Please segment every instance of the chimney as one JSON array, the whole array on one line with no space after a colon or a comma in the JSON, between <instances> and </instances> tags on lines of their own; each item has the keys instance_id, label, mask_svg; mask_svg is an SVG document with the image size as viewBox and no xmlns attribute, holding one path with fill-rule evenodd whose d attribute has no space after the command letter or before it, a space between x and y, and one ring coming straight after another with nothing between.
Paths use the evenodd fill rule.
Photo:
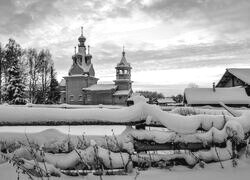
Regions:
<instances>
[{"instance_id":1,"label":"chimney","mask_svg":"<svg viewBox=\"0 0 250 180\"><path fill-rule=\"evenodd\" d=\"M213 92L215 92L216 91L215 86L215 82L213 82Z\"/></svg>"}]
</instances>

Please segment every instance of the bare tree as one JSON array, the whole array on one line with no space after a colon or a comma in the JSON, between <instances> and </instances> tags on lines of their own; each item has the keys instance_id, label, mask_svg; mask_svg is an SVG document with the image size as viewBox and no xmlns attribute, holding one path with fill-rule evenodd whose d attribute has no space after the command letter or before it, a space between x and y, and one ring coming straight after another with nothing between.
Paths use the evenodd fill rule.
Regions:
<instances>
[{"instance_id":1,"label":"bare tree","mask_svg":"<svg viewBox=\"0 0 250 180\"><path fill-rule=\"evenodd\" d=\"M39 80L40 85L41 85L38 97L39 97L38 102L39 103L45 103L48 89L50 84L49 79L51 67L53 63L51 54L49 50L42 50L39 52L38 59L38 69L39 75L41 78Z\"/></svg>"},{"instance_id":2,"label":"bare tree","mask_svg":"<svg viewBox=\"0 0 250 180\"><path fill-rule=\"evenodd\" d=\"M193 83L189 83L187 86L187 88L198 88L199 86L197 84Z\"/></svg>"},{"instance_id":3,"label":"bare tree","mask_svg":"<svg viewBox=\"0 0 250 180\"><path fill-rule=\"evenodd\" d=\"M32 48L30 48L25 52L26 56L26 59L28 67L28 83L29 99L31 103L34 103L38 87L37 88L37 84L39 77L39 67L38 54L36 49Z\"/></svg>"}]
</instances>

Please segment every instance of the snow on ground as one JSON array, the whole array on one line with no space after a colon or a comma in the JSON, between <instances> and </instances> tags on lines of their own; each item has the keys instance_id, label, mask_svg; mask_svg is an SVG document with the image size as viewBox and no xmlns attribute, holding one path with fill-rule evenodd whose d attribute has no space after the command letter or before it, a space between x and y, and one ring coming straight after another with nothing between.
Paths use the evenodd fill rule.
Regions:
<instances>
[{"instance_id":1,"label":"snow on ground","mask_svg":"<svg viewBox=\"0 0 250 180\"><path fill-rule=\"evenodd\" d=\"M195 179L204 180L218 179L223 180L235 180L240 179L244 180L249 179L250 175L250 160L244 160L239 161L238 166L235 168L232 167L232 161L222 162L224 169L222 169L219 163L206 164L204 169L198 168L190 169L183 166L175 166L171 171L167 169L158 169L152 168L145 171L139 171L139 175L137 176L137 180L151 180L157 178L157 180L164 180L168 179L173 180L197 180ZM0 180L17 180L17 176L16 169L11 165L7 163L0 165ZM53 180L99 180L100 178L91 174L87 176L83 177L84 176L72 177L63 175L59 178L55 177L51 177L48 179ZM132 174L122 176L103 176L103 180L134 180L136 175L136 169ZM20 173L20 180L26 180L27 176ZM40 178L34 178L34 180L38 180Z\"/></svg>"}]
</instances>

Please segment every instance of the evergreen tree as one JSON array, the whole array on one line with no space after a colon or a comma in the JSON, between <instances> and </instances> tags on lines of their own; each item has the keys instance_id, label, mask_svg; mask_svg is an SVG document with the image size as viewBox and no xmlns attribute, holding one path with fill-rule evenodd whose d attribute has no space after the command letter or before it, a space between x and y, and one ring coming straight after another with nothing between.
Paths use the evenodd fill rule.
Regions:
<instances>
[{"instance_id":1,"label":"evergreen tree","mask_svg":"<svg viewBox=\"0 0 250 180\"><path fill-rule=\"evenodd\" d=\"M22 54L22 51L20 45L16 43L14 39L9 39L9 41L6 47L4 60L5 68L6 80L5 84L3 88L3 99L7 102L11 104L25 104L26 102L24 98L25 94L24 93L25 86L23 83L20 67L20 63L19 62L21 58Z\"/></svg>"},{"instance_id":2,"label":"evergreen tree","mask_svg":"<svg viewBox=\"0 0 250 180\"><path fill-rule=\"evenodd\" d=\"M182 103L184 99L184 98L182 94L179 94L175 96L172 96L173 100L178 103Z\"/></svg>"},{"instance_id":3,"label":"evergreen tree","mask_svg":"<svg viewBox=\"0 0 250 180\"><path fill-rule=\"evenodd\" d=\"M1 45L1 42L0 45L0 105L2 102L2 75L3 65L2 64L4 56L5 51L4 50Z\"/></svg>"},{"instance_id":4,"label":"evergreen tree","mask_svg":"<svg viewBox=\"0 0 250 180\"><path fill-rule=\"evenodd\" d=\"M9 103L10 104L26 104L25 97L24 99L25 94L24 92L25 86L22 82L21 73L20 74L20 69L18 66L14 66L14 64L12 67L8 68L8 72L9 76L8 83L5 84L3 96L5 101Z\"/></svg>"},{"instance_id":5,"label":"evergreen tree","mask_svg":"<svg viewBox=\"0 0 250 180\"><path fill-rule=\"evenodd\" d=\"M54 104L59 102L60 97L60 93L59 84L56 78L56 73L55 73L53 65L51 66L50 77L50 84L48 93L47 97L48 97L46 101L46 104Z\"/></svg>"},{"instance_id":6,"label":"evergreen tree","mask_svg":"<svg viewBox=\"0 0 250 180\"><path fill-rule=\"evenodd\" d=\"M159 93L155 91L137 91L137 93L139 93L145 97L151 99L155 99L164 98L164 95L161 93Z\"/></svg>"}]
</instances>

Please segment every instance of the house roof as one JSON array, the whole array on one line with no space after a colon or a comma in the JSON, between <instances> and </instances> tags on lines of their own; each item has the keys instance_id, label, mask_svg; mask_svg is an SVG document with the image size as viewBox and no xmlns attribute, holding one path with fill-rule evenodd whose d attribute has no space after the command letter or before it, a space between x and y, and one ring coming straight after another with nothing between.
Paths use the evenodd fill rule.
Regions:
<instances>
[{"instance_id":1,"label":"house roof","mask_svg":"<svg viewBox=\"0 0 250 180\"><path fill-rule=\"evenodd\" d=\"M115 89L118 87L116 85L112 84L96 84L92 85L86 88L81 89L83 90L92 91L97 91L110 90Z\"/></svg>"},{"instance_id":2,"label":"house roof","mask_svg":"<svg viewBox=\"0 0 250 180\"><path fill-rule=\"evenodd\" d=\"M166 98L160 98L157 100L159 104L160 103L174 103L176 102L172 99L174 98L168 97L164 97Z\"/></svg>"},{"instance_id":3,"label":"house roof","mask_svg":"<svg viewBox=\"0 0 250 180\"><path fill-rule=\"evenodd\" d=\"M227 71L235 76L239 79L246 83L246 84L250 85L250 68L230 68L228 69L227 70Z\"/></svg>"},{"instance_id":4,"label":"house roof","mask_svg":"<svg viewBox=\"0 0 250 180\"><path fill-rule=\"evenodd\" d=\"M185 98L188 104L192 105L193 104L203 104L201 105L210 104L219 104L219 102L223 102L225 104L242 104L240 105L247 104L245 105L250 104L250 96L247 95L245 89L241 87L232 87L228 88L215 88L215 91L213 91L213 88L186 88L184 92Z\"/></svg>"},{"instance_id":5,"label":"house roof","mask_svg":"<svg viewBox=\"0 0 250 180\"><path fill-rule=\"evenodd\" d=\"M122 95L126 96L124 95L128 96L130 94L131 90L131 89L127 90L119 90L117 91L112 95L117 96L124 96Z\"/></svg>"}]
</instances>

